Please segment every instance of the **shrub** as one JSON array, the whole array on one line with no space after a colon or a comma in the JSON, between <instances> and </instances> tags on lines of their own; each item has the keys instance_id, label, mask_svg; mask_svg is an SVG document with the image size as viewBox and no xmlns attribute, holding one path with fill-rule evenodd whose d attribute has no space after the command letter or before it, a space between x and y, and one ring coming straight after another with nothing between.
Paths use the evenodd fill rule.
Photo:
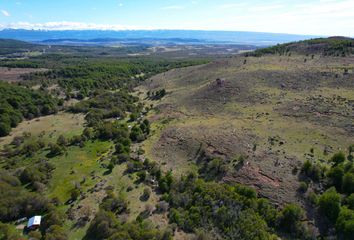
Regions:
<instances>
[{"instance_id":1,"label":"shrub","mask_svg":"<svg viewBox=\"0 0 354 240\"><path fill-rule=\"evenodd\" d=\"M280 214L279 219L278 218L280 228L287 232L292 233L299 233L299 232L301 228L301 221L304 215L304 213L302 209L298 206L294 204L287 204L283 209Z\"/></svg>"},{"instance_id":2,"label":"shrub","mask_svg":"<svg viewBox=\"0 0 354 240\"><path fill-rule=\"evenodd\" d=\"M354 174L349 172L347 173L343 176L342 184L342 188L343 192L347 193L348 194L354 193Z\"/></svg>"},{"instance_id":3,"label":"shrub","mask_svg":"<svg viewBox=\"0 0 354 240\"><path fill-rule=\"evenodd\" d=\"M112 161L111 160L107 167L108 171L111 172L112 172L115 166L115 163Z\"/></svg>"},{"instance_id":4,"label":"shrub","mask_svg":"<svg viewBox=\"0 0 354 240\"><path fill-rule=\"evenodd\" d=\"M312 191L310 193L309 191L307 198L310 202L312 204L317 205L318 203L318 197L316 193Z\"/></svg>"},{"instance_id":5,"label":"shrub","mask_svg":"<svg viewBox=\"0 0 354 240\"><path fill-rule=\"evenodd\" d=\"M24 144L21 150L21 153L25 155L31 157L29 156L34 156L34 154L40 150L43 146L41 142L37 141L31 141Z\"/></svg>"},{"instance_id":6,"label":"shrub","mask_svg":"<svg viewBox=\"0 0 354 240\"><path fill-rule=\"evenodd\" d=\"M318 204L320 213L324 216L326 216L330 221L335 222L337 218L340 211L340 195L336 192L335 188L332 187L322 194L319 198Z\"/></svg>"},{"instance_id":7,"label":"shrub","mask_svg":"<svg viewBox=\"0 0 354 240\"><path fill-rule=\"evenodd\" d=\"M0 239L3 240L8 240L21 239L21 237L20 235L13 226L6 224L0 222Z\"/></svg>"},{"instance_id":8,"label":"shrub","mask_svg":"<svg viewBox=\"0 0 354 240\"><path fill-rule=\"evenodd\" d=\"M300 182L299 191L303 193L305 193L308 189L308 184L305 182Z\"/></svg>"},{"instance_id":9,"label":"shrub","mask_svg":"<svg viewBox=\"0 0 354 240\"><path fill-rule=\"evenodd\" d=\"M92 128L86 127L88 128L85 128L83 132L83 136L84 136L88 139L92 139L94 136L94 132Z\"/></svg>"},{"instance_id":10,"label":"shrub","mask_svg":"<svg viewBox=\"0 0 354 240\"><path fill-rule=\"evenodd\" d=\"M46 235L45 239L48 240L67 240L68 238L68 236L65 231L61 226L56 225L52 225L48 230L47 228Z\"/></svg>"},{"instance_id":11,"label":"shrub","mask_svg":"<svg viewBox=\"0 0 354 240\"><path fill-rule=\"evenodd\" d=\"M329 179L332 185L336 187L336 189L338 189L340 190L342 186L342 181L344 173L344 171L343 166L335 166L331 168L327 174L327 176Z\"/></svg>"},{"instance_id":12,"label":"shrub","mask_svg":"<svg viewBox=\"0 0 354 240\"><path fill-rule=\"evenodd\" d=\"M75 201L76 200L77 200L81 193L79 189L77 188L73 188L75 189L72 189L70 193L71 199Z\"/></svg>"},{"instance_id":13,"label":"shrub","mask_svg":"<svg viewBox=\"0 0 354 240\"><path fill-rule=\"evenodd\" d=\"M126 198L121 195L117 196L113 193L108 191L107 194L107 195L103 200L100 206L100 207L106 211L112 212L118 214L120 214L126 211L127 211L128 205Z\"/></svg>"},{"instance_id":14,"label":"shrub","mask_svg":"<svg viewBox=\"0 0 354 240\"><path fill-rule=\"evenodd\" d=\"M28 183L33 185L36 182L45 183L49 182L48 181L51 177L52 172L55 168L54 165L44 160L40 162L27 167L22 171L20 175L20 179L23 184L28 184Z\"/></svg>"},{"instance_id":15,"label":"shrub","mask_svg":"<svg viewBox=\"0 0 354 240\"><path fill-rule=\"evenodd\" d=\"M339 153L334 154L331 159L331 162L335 163L333 164L336 165L340 164L344 162L346 158L344 153L343 152L339 152Z\"/></svg>"},{"instance_id":16,"label":"shrub","mask_svg":"<svg viewBox=\"0 0 354 240\"><path fill-rule=\"evenodd\" d=\"M87 231L86 235L84 239L91 240L105 239L112 240L136 240L151 239L162 240L163 232L153 228L151 225L144 221L140 222L136 222L136 221L124 224L119 221L113 213L101 210L96 214Z\"/></svg>"},{"instance_id":17,"label":"shrub","mask_svg":"<svg viewBox=\"0 0 354 240\"><path fill-rule=\"evenodd\" d=\"M349 240L354 238L354 211L343 207L340 212L335 226L336 226L337 233L343 238L341 239L345 239Z\"/></svg>"},{"instance_id":18,"label":"shrub","mask_svg":"<svg viewBox=\"0 0 354 240\"><path fill-rule=\"evenodd\" d=\"M52 209L45 217L44 217L41 225L41 229L44 233L46 229L47 229L54 225L61 226L64 224L65 220L65 215L57 210Z\"/></svg>"},{"instance_id":19,"label":"shrub","mask_svg":"<svg viewBox=\"0 0 354 240\"><path fill-rule=\"evenodd\" d=\"M303 165L301 169L301 172L306 175L306 176L314 181L318 181L322 178L323 174L323 170L320 166L316 164L312 164L309 160L306 160Z\"/></svg>"},{"instance_id":20,"label":"shrub","mask_svg":"<svg viewBox=\"0 0 354 240\"><path fill-rule=\"evenodd\" d=\"M140 142L144 140L145 140L145 136L143 132L140 127L136 126L134 126L131 131L130 135L130 139L134 142Z\"/></svg>"},{"instance_id":21,"label":"shrub","mask_svg":"<svg viewBox=\"0 0 354 240\"><path fill-rule=\"evenodd\" d=\"M10 123L2 122L0 122L0 137L6 136L11 132L11 128Z\"/></svg>"},{"instance_id":22,"label":"shrub","mask_svg":"<svg viewBox=\"0 0 354 240\"><path fill-rule=\"evenodd\" d=\"M53 144L49 144L49 151L50 149L49 156L51 156L52 157L60 155L64 153L64 149L63 147L58 145L59 144L51 143Z\"/></svg>"},{"instance_id":23,"label":"shrub","mask_svg":"<svg viewBox=\"0 0 354 240\"><path fill-rule=\"evenodd\" d=\"M351 195L347 197L346 202L347 205L349 209L354 210L354 193L351 194Z\"/></svg>"},{"instance_id":24,"label":"shrub","mask_svg":"<svg viewBox=\"0 0 354 240\"><path fill-rule=\"evenodd\" d=\"M146 180L146 178L147 174L145 170L141 171L137 173L139 183L140 182L142 182Z\"/></svg>"},{"instance_id":25,"label":"shrub","mask_svg":"<svg viewBox=\"0 0 354 240\"><path fill-rule=\"evenodd\" d=\"M68 140L62 135L60 135L57 140L57 143L58 145L63 147L67 145L68 144Z\"/></svg>"},{"instance_id":26,"label":"shrub","mask_svg":"<svg viewBox=\"0 0 354 240\"><path fill-rule=\"evenodd\" d=\"M115 147L116 153L117 154L129 154L130 150L130 143L128 146L124 145L121 143L117 143Z\"/></svg>"},{"instance_id":27,"label":"shrub","mask_svg":"<svg viewBox=\"0 0 354 240\"><path fill-rule=\"evenodd\" d=\"M163 194L164 193L169 192L171 185L173 181L172 173L171 171L169 172L164 176L160 177L158 184L159 184L159 188Z\"/></svg>"},{"instance_id":28,"label":"shrub","mask_svg":"<svg viewBox=\"0 0 354 240\"><path fill-rule=\"evenodd\" d=\"M278 217L278 213L277 211L268 200L264 199L259 199L257 202L257 211L259 215L263 217L263 218L267 223L270 226L274 227L276 223L276 221Z\"/></svg>"},{"instance_id":29,"label":"shrub","mask_svg":"<svg viewBox=\"0 0 354 240\"><path fill-rule=\"evenodd\" d=\"M136 113L131 113L129 117L130 118L130 122L131 120L132 122L136 120L137 120L138 116Z\"/></svg>"},{"instance_id":30,"label":"shrub","mask_svg":"<svg viewBox=\"0 0 354 240\"><path fill-rule=\"evenodd\" d=\"M70 144L73 145L79 146L83 144L86 139L87 138L83 135L77 135L73 136L70 140ZM64 145L60 145L62 146L66 146L67 143L62 144Z\"/></svg>"},{"instance_id":31,"label":"shrub","mask_svg":"<svg viewBox=\"0 0 354 240\"><path fill-rule=\"evenodd\" d=\"M150 197L151 193L151 189L149 188L144 188L143 193L141 197L141 198L143 201L147 201Z\"/></svg>"},{"instance_id":32,"label":"shrub","mask_svg":"<svg viewBox=\"0 0 354 240\"><path fill-rule=\"evenodd\" d=\"M161 201L157 203L156 207L157 211L161 212L162 213L167 212L169 207L169 204L165 201Z\"/></svg>"},{"instance_id":33,"label":"shrub","mask_svg":"<svg viewBox=\"0 0 354 240\"><path fill-rule=\"evenodd\" d=\"M348 149L349 155L353 153L354 153L354 144L353 144L349 146Z\"/></svg>"}]
</instances>

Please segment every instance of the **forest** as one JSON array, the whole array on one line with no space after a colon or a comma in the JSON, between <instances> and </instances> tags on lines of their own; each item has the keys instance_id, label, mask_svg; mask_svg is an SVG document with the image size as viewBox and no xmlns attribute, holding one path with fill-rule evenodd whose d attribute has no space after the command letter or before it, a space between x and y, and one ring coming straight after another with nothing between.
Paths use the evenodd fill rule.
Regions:
<instances>
[{"instance_id":1,"label":"forest","mask_svg":"<svg viewBox=\"0 0 354 240\"><path fill-rule=\"evenodd\" d=\"M0 93L1 97L0 104L0 136L5 136L9 134L12 128L16 127L23 119L32 119L41 116L46 115L53 114L57 112L60 106L59 106L61 102L59 100L44 92L36 91L18 86L2 82L0 82Z\"/></svg>"}]
</instances>

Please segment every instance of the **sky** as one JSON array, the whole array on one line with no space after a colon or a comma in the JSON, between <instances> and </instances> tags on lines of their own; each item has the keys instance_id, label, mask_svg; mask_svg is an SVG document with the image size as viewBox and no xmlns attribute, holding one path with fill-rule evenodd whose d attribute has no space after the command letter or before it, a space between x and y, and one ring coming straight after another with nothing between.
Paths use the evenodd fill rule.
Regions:
<instances>
[{"instance_id":1,"label":"sky","mask_svg":"<svg viewBox=\"0 0 354 240\"><path fill-rule=\"evenodd\" d=\"M10 28L58 30L72 29L77 30L87 29L120 30L153 29L173 29L206 30L249 31L331 36L337 35L354 37L354 0L246 0L109 0L0 0L0 29Z\"/></svg>"}]
</instances>

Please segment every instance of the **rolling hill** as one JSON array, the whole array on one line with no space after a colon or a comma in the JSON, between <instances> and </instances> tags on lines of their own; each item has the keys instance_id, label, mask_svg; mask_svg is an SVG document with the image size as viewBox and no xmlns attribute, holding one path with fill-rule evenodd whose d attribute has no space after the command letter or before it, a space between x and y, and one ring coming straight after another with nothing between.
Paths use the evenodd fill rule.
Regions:
<instances>
[{"instance_id":1,"label":"rolling hill","mask_svg":"<svg viewBox=\"0 0 354 240\"><path fill-rule=\"evenodd\" d=\"M34 44L22 41L10 39L1 39L0 37L0 55L3 55L15 53L19 53L31 51L37 51L42 50L43 46L37 45L39 44Z\"/></svg>"},{"instance_id":2,"label":"rolling hill","mask_svg":"<svg viewBox=\"0 0 354 240\"><path fill-rule=\"evenodd\" d=\"M150 55L132 55L129 47L110 48L106 47L55 46L43 54L20 58L4 57L0 63L7 72L16 71L28 65L36 65L47 70L39 72L27 72L13 83L4 83L3 87L8 96L0 109L1 121L9 126L5 137L0 137L0 192L4 193L0 200L0 233L5 232L5 239L158 239L192 240L197 239L353 239L354 195L354 71L354 58L351 54L351 39L335 38L295 42L252 52L236 54L226 45L203 45L192 48L187 44L177 55L164 45L147 49L155 53ZM20 219L40 214L44 218L41 228L28 233ZM48 110L48 101L33 93L41 93L58 103L58 114ZM21 117L13 125L10 121L16 114L27 118L20 123ZM36 100L34 106L28 105L30 92ZM26 96L21 101L15 92L23 92ZM27 109L36 114L26 117ZM196 55L198 51L208 55ZM116 48L123 54L114 53ZM344 49L347 54L338 54Z\"/></svg>"},{"instance_id":3,"label":"rolling hill","mask_svg":"<svg viewBox=\"0 0 354 240\"><path fill-rule=\"evenodd\" d=\"M152 39L159 40L178 39L179 43L183 39L188 40L192 39L194 43L205 44L205 43L240 44L264 46L313 38L316 36L294 35L288 34L251 32L215 31L179 30L138 30L116 31L107 31L85 30L81 31L77 30L55 31L31 30L15 29L5 29L0 32L0 38L8 38L33 42L39 42L52 39L73 39L80 40L103 39L117 39L122 40L133 39L137 40Z\"/></svg>"},{"instance_id":4,"label":"rolling hill","mask_svg":"<svg viewBox=\"0 0 354 240\"><path fill-rule=\"evenodd\" d=\"M282 54L280 55L288 54L291 52L308 55L311 54L320 54L326 56L339 56L354 55L354 39L350 38L342 37L331 37L329 38L319 38L303 41L290 43L279 45L273 47L261 49L255 52L256 55L269 54Z\"/></svg>"}]
</instances>

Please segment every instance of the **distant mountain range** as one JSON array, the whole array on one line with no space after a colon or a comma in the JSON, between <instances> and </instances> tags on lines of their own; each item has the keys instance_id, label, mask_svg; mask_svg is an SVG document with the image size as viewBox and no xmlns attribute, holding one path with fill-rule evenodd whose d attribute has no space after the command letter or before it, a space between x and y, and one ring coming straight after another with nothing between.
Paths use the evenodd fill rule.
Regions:
<instances>
[{"instance_id":1,"label":"distant mountain range","mask_svg":"<svg viewBox=\"0 0 354 240\"><path fill-rule=\"evenodd\" d=\"M115 42L120 43L144 43L157 45L161 43L182 44L245 44L259 46L266 46L289 42L304 40L319 37L317 36L270 33L250 32L224 31L210 31L188 30L135 30L113 31L87 30L72 30L56 31L34 30L10 29L5 29L0 31L0 38L13 39L46 44L81 45L92 44L103 45L108 45Z\"/></svg>"}]
</instances>

